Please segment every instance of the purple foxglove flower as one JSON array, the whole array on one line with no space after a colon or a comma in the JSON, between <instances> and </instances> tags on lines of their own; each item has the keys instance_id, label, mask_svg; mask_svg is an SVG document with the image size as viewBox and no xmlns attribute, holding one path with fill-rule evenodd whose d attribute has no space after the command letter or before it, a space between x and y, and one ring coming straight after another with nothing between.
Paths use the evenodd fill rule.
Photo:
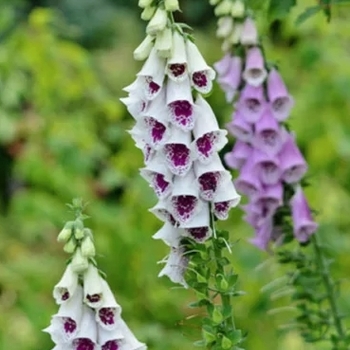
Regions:
<instances>
[{"instance_id":1,"label":"purple foxglove flower","mask_svg":"<svg viewBox=\"0 0 350 350\"><path fill-rule=\"evenodd\" d=\"M222 89L225 93L227 102L230 103L234 98L241 82L242 60L239 56L234 56L230 58L230 62L228 70L224 73L218 78L218 83ZM223 70L220 64L219 68ZM216 67L218 67L218 63L217 65Z\"/></svg>"},{"instance_id":2,"label":"purple foxglove flower","mask_svg":"<svg viewBox=\"0 0 350 350\"><path fill-rule=\"evenodd\" d=\"M262 185L259 178L254 170L254 161L251 156L247 160L242 168L239 176L235 182L236 187L239 192L243 193L249 197L254 198L258 194L261 189Z\"/></svg>"},{"instance_id":3,"label":"purple foxglove flower","mask_svg":"<svg viewBox=\"0 0 350 350\"><path fill-rule=\"evenodd\" d=\"M170 121L177 127L184 131L189 131L193 129L195 122L195 117L193 109L193 101L191 89L188 77L180 83L172 82L174 81L168 79L166 97L167 95L167 102L169 117Z\"/></svg>"},{"instance_id":4,"label":"purple foxglove flower","mask_svg":"<svg viewBox=\"0 0 350 350\"><path fill-rule=\"evenodd\" d=\"M152 238L156 239L160 239L167 245L171 247L176 247L177 249L180 245L180 242L183 235L184 237L184 230L180 228L174 227L170 222L166 221L160 230L157 231L152 237Z\"/></svg>"},{"instance_id":5,"label":"purple foxglove flower","mask_svg":"<svg viewBox=\"0 0 350 350\"><path fill-rule=\"evenodd\" d=\"M270 242L272 237L273 231L273 225L272 218L268 218L261 227L257 230L256 235L253 239L250 240L251 243L257 247L262 250L267 250L269 242Z\"/></svg>"},{"instance_id":6,"label":"purple foxglove flower","mask_svg":"<svg viewBox=\"0 0 350 350\"><path fill-rule=\"evenodd\" d=\"M213 201L213 207L212 209L215 216L220 220L226 220L228 217L228 213L230 209L238 205L240 201L241 196L237 194L235 187L233 183L230 178L227 178L225 182L220 183L219 187L216 192L215 197Z\"/></svg>"},{"instance_id":7,"label":"purple foxglove flower","mask_svg":"<svg viewBox=\"0 0 350 350\"><path fill-rule=\"evenodd\" d=\"M121 342L124 338L123 334L122 334L121 330L117 329L115 329L112 331L104 329L106 328L98 327L97 331L98 337L98 343L101 347L100 350L120 350L121 348ZM116 326L116 328L119 322L117 321Z\"/></svg>"},{"instance_id":8,"label":"purple foxglove flower","mask_svg":"<svg viewBox=\"0 0 350 350\"><path fill-rule=\"evenodd\" d=\"M223 181L231 180L231 176L229 173L223 166L219 156L216 153L212 160L209 164L202 164L199 162L194 162L194 169L196 176L197 182L199 186L199 193L202 199L208 201L212 201L214 198L218 189Z\"/></svg>"},{"instance_id":9,"label":"purple foxglove flower","mask_svg":"<svg viewBox=\"0 0 350 350\"><path fill-rule=\"evenodd\" d=\"M221 150L227 142L227 130L220 130L215 116L210 106L206 100L202 97L198 95L195 105L195 109L197 116L197 121L193 130L193 134L195 139L193 142L193 149L194 157L200 161L204 163L208 163L213 156L217 152Z\"/></svg>"},{"instance_id":10,"label":"purple foxglove flower","mask_svg":"<svg viewBox=\"0 0 350 350\"><path fill-rule=\"evenodd\" d=\"M213 83L211 82L215 79L216 73L212 68L208 66L196 45L192 41L188 40L186 42L186 47L189 69L190 76L191 78L191 82L194 88L199 92L205 94L209 93L211 91Z\"/></svg>"},{"instance_id":11,"label":"purple foxglove flower","mask_svg":"<svg viewBox=\"0 0 350 350\"><path fill-rule=\"evenodd\" d=\"M201 203L199 199L199 190L195 175L192 169L183 177L175 177L174 182L173 189L170 200L170 210L173 214L174 218L180 223L180 225L191 221L194 216L198 213L200 209Z\"/></svg>"},{"instance_id":12,"label":"purple foxglove flower","mask_svg":"<svg viewBox=\"0 0 350 350\"><path fill-rule=\"evenodd\" d=\"M118 322L117 328L124 337L120 342L120 348L116 349L110 349L108 348L100 350L147 350L147 346L136 339L135 335L134 335L126 324L122 318Z\"/></svg>"},{"instance_id":13,"label":"purple foxglove flower","mask_svg":"<svg viewBox=\"0 0 350 350\"><path fill-rule=\"evenodd\" d=\"M245 221L255 229L258 229L261 225L263 223L262 220L260 213L261 213L261 209L254 204L254 202L252 202L246 205L242 205L241 207L245 214L243 217L244 222Z\"/></svg>"},{"instance_id":14,"label":"purple foxglove flower","mask_svg":"<svg viewBox=\"0 0 350 350\"><path fill-rule=\"evenodd\" d=\"M253 154L254 165L256 172L260 179L263 184L268 185L276 184L280 179L281 175L280 162L277 156L270 155L258 149L254 149Z\"/></svg>"},{"instance_id":15,"label":"purple foxglove flower","mask_svg":"<svg viewBox=\"0 0 350 350\"><path fill-rule=\"evenodd\" d=\"M165 161L170 171L175 175L182 176L186 175L189 171L192 165L192 161L191 142L191 133L181 131L181 130L173 127L171 137L166 143L163 150L165 157Z\"/></svg>"},{"instance_id":16,"label":"purple foxglove flower","mask_svg":"<svg viewBox=\"0 0 350 350\"><path fill-rule=\"evenodd\" d=\"M241 169L245 162L251 155L253 151L253 149L248 143L237 140L234 145L231 151L225 154L224 157L225 162L228 167L235 169Z\"/></svg>"},{"instance_id":17,"label":"purple foxglove flower","mask_svg":"<svg viewBox=\"0 0 350 350\"><path fill-rule=\"evenodd\" d=\"M172 56L168 59L166 67L166 73L170 79L176 82L180 82L185 80L188 75L187 62L186 47L184 39L181 34L180 35L176 30L173 34L173 41Z\"/></svg>"},{"instance_id":18,"label":"purple foxglove flower","mask_svg":"<svg viewBox=\"0 0 350 350\"><path fill-rule=\"evenodd\" d=\"M294 104L294 99L289 95L286 87L280 75L276 69L272 69L268 75L267 86L267 90L268 98L271 104L272 111L274 116L278 121L282 121L287 119Z\"/></svg>"},{"instance_id":19,"label":"purple foxglove flower","mask_svg":"<svg viewBox=\"0 0 350 350\"><path fill-rule=\"evenodd\" d=\"M168 202L164 200L159 200L158 203L152 208L148 210L155 215L158 219L166 223L168 222L173 226L178 228L179 224L175 219L173 215L170 210Z\"/></svg>"},{"instance_id":20,"label":"purple foxglove flower","mask_svg":"<svg viewBox=\"0 0 350 350\"><path fill-rule=\"evenodd\" d=\"M253 142L255 147L265 152L270 155L274 155L278 153L281 149L283 145L283 134L281 129L278 123L272 114L270 109L266 108L259 121L255 125L255 134Z\"/></svg>"},{"instance_id":21,"label":"purple foxglove flower","mask_svg":"<svg viewBox=\"0 0 350 350\"><path fill-rule=\"evenodd\" d=\"M92 309L84 305L83 308L83 313L82 317L79 331L72 343L72 350L98 350L97 339L97 326L95 320L95 315Z\"/></svg>"},{"instance_id":22,"label":"purple foxglove flower","mask_svg":"<svg viewBox=\"0 0 350 350\"><path fill-rule=\"evenodd\" d=\"M294 235L297 240L302 243L307 242L312 234L314 234L318 227L318 224L314 222L311 212L306 199L302 190L299 185L290 202L292 213L293 222L294 230Z\"/></svg>"},{"instance_id":23,"label":"purple foxglove flower","mask_svg":"<svg viewBox=\"0 0 350 350\"><path fill-rule=\"evenodd\" d=\"M92 308L100 308L103 303L103 280L98 271L96 267L90 263L88 268L83 277L84 281L84 302Z\"/></svg>"},{"instance_id":24,"label":"purple foxglove flower","mask_svg":"<svg viewBox=\"0 0 350 350\"><path fill-rule=\"evenodd\" d=\"M189 237L199 243L203 243L212 235L212 231L210 227L210 220L209 203L204 203L201 210L199 212L190 222L181 226L183 229L183 236Z\"/></svg>"},{"instance_id":25,"label":"purple foxglove flower","mask_svg":"<svg viewBox=\"0 0 350 350\"><path fill-rule=\"evenodd\" d=\"M295 142L293 137L289 134L285 143L279 155L282 172L282 178L285 182L290 183L294 183L299 182L306 172L308 167L306 162Z\"/></svg>"},{"instance_id":26,"label":"purple foxglove flower","mask_svg":"<svg viewBox=\"0 0 350 350\"><path fill-rule=\"evenodd\" d=\"M148 182L155 192L158 197L162 199L168 197L172 190L173 175L170 171L165 165L163 161L163 158L161 154L156 154L153 159L149 162L145 168L140 169L140 173L143 178Z\"/></svg>"},{"instance_id":27,"label":"purple foxglove flower","mask_svg":"<svg viewBox=\"0 0 350 350\"><path fill-rule=\"evenodd\" d=\"M244 119L249 123L256 123L261 117L266 105L266 102L264 97L263 86L256 86L246 85L243 89L237 106Z\"/></svg>"},{"instance_id":28,"label":"purple foxglove flower","mask_svg":"<svg viewBox=\"0 0 350 350\"><path fill-rule=\"evenodd\" d=\"M227 124L226 125L227 130L234 136L239 140L243 142L249 142L253 140L253 125L249 123L243 118L242 113L238 110L233 114L233 118L231 122Z\"/></svg>"},{"instance_id":29,"label":"purple foxglove flower","mask_svg":"<svg viewBox=\"0 0 350 350\"><path fill-rule=\"evenodd\" d=\"M78 333L82 317L83 311L83 293L82 289L79 285L75 291L71 298L64 303L61 304L58 313L52 317L50 326L42 331L49 333L54 343L69 343Z\"/></svg>"},{"instance_id":30,"label":"purple foxglove flower","mask_svg":"<svg viewBox=\"0 0 350 350\"><path fill-rule=\"evenodd\" d=\"M246 62L244 71L242 75L244 80L249 84L256 87L263 83L267 76L267 72L265 68L263 55L262 55L261 51L258 47L254 47L248 50Z\"/></svg>"},{"instance_id":31,"label":"purple foxglove flower","mask_svg":"<svg viewBox=\"0 0 350 350\"><path fill-rule=\"evenodd\" d=\"M70 299L75 292L75 291L78 286L78 274L74 273L71 268L71 264L68 264L64 273L61 279L55 286L53 292L53 296L56 301L57 304L61 304L66 301Z\"/></svg>"},{"instance_id":32,"label":"purple foxglove flower","mask_svg":"<svg viewBox=\"0 0 350 350\"><path fill-rule=\"evenodd\" d=\"M188 286L184 278L184 275L188 265L189 259L185 255L185 249L182 245L178 248L172 247L169 256L162 262L166 263L165 267L161 270L158 277L166 276L170 277L169 278L173 283L177 283L182 284L186 289Z\"/></svg>"},{"instance_id":33,"label":"purple foxglove flower","mask_svg":"<svg viewBox=\"0 0 350 350\"><path fill-rule=\"evenodd\" d=\"M213 65L219 76L219 79L228 73L231 67L232 63L232 59L231 55L227 53L227 54L224 55L224 57Z\"/></svg>"},{"instance_id":34,"label":"purple foxglove flower","mask_svg":"<svg viewBox=\"0 0 350 350\"><path fill-rule=\"evenodd\" d=\"M103 293L102 291L103 297L103 302L100 308L96 312L96 320L99 325L103 328L109 331L116 328L116 322L118 318L120 318L121 311L121 307L116 301L112 292L107 282L102 278Z\"/></svg>"},{"instance_id":35,"label":"purple foxglove flower","mask_svg":"<svg viewBox=\"0 0 350 350\"><path fill-rule=\"evenodd\" d=\"M249 17L247 17L244 22L241 34L240 41L242 45L250 46L257 45L258 43L258 34L257 29L255 23L253 19Z\"/></svg>"},{"instance_id":36,"label":"purple foxglove flower","mask_svg":"<svg viewBox=\"0 0 350 350\"><path fill-rule=\"evenodd\" d=\"M142 79L143 89L145 95L148 100L152 100L160 93L163 83L165 75L164 70L165 72L165 60L159 57L157 53L155 48L153 48L148 58L144 64L141 71L136 75Z\"/></svg>"}]
</instances>

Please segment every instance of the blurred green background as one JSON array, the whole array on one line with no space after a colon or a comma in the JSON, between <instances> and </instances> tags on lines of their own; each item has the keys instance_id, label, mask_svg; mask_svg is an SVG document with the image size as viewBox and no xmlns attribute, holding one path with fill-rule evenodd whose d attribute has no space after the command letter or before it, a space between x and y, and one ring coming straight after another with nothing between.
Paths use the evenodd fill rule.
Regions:
<instances>
[{"instance_id":1,"label":"blurred green background","mask_svg":"<svg viewBox=\"0 0 350 350\"><path fill-rule=\"evenodd\" d=\"M142 156L125 130L130 129L133 121L119 101L123 94L121 88L132 82L141 64L132 61L132 52L144 37L144 24L140 19L136 0L31 0L2 0L0 4L0 310L0 350L42 350L54 347L48 335L41 332L57 309L52 296L52 289L62 275L67 258L56 238L65 221L71 218L64 204L79 196L89 203L87 225L94 230L99 263L123 308L124 318L140 339L148 343L150 350L193 349L192 342L200 338L198 319L202 311L186 308L195 297L190 292L173 286L166 278L158 279L157 275L161 267L156 263L167 254L167 248L160 242L152 240L151 235L162 225L147 210L157 202L155 196L137 171L142 165ZM350 311L350 284L348 280L350 261L350 240L348 236L350 224L350 7L335 7L333 21L328 25L321 13L297 28L293 22L304 7L295 8L286 21L269 23L262 12L258 22L268 57L278 63L287 84L296 101L290 124L296 132L298 141L310 164L309 175L313 185L307 191L311 203L318 211L322 237L330 246L336 262L332 266L335 276L342 279L343 298L339 300L343 312ZM281 349L286 350L323 348L304 344L295 333L278 329L293 317L293 312L271 314L271 309L287 305L289 299L271 300L269 292L261 293L260 288L284 273L275 263L273 257L254 248L247 242L253 231L242 221L240 209L232 210L230 219L218 226L230 230L232 239L237 240L232 257L233 266L240 275L240 287L248 294L235 300L237 325L248 332L246 349ZM221 57L220 42L215 39L215 23L210 6L204 0L184 0L181 18L193 26L198 44L210 65ZM216 85L215 90L209 98L222 125L230 120L230 107L225 105L223 94ZM307 0L303 6L313 4L313 0Z\"/></svg>"}]
</instances>

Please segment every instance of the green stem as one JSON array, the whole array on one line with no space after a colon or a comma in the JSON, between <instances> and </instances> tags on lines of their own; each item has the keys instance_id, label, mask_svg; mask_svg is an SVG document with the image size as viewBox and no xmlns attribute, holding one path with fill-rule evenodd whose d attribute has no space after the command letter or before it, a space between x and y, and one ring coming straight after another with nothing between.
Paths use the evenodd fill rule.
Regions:
<instances>
[{"instance_id":1,"label":"green stem","mask_svg":"<svg viewBox=\"0 0 350 350\"><path fill-rule=\"evenodd\" d=\"M346 342L346 334L338 308L336 300L336 294L334 286L334 283L329 271L328 264L326 263L324 255L320 245L317 233L313 235L312 242L313 244L318 266L320 267L323 281L325 287L327 292L327 296L330 306L334 322L334 325L338 334L338 339Z\"/></svg>"}]
</instances>

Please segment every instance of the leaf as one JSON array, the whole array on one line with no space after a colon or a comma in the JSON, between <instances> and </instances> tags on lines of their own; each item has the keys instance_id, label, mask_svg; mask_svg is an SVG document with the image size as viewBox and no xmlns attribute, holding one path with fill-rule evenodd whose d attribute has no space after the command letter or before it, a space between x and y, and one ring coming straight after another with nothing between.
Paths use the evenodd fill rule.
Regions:
<instances>
[{"instance_id":1,"label":"leaf","mask_svg":"<svg viewBox=\"0 0 350 350\"><path fill-rule=\"evenodd\" d=\"M280 19L286 17L291 10L291 8L297 4L297 0L270 0L268 11L268 14L271 20Z\"/></svg>"},{"instance_id":2,"label":"leaf","mask_svg":"<svg viewBox=\"0 0 350 350\"><path fill-rule=\"evenodd\" d=\"M295 22L296 25L300 25L312 16L319 12L321 10L321 6L317 5L319 6L313 6L308 8L302 13L298 16Z\"/></svg>"}]
</instances>

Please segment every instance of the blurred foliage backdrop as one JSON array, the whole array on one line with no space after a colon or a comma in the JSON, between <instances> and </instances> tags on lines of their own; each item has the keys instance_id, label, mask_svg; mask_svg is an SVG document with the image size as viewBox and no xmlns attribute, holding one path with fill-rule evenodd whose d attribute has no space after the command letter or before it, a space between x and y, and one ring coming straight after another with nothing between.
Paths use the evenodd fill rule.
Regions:
<instances>
[{"instance_id":1,"label":"blurred foliage backdrop","mask_svg":"<svg viewBox=\"0 0 350 350\"><path fill-rule=\"evenodd\" d=\"M31 0L2 0L0 7L0 305L0 350L41 350L53 348L48 335L41 332L57 309L52 298L52 289L63 273L66 257L55 238L64 222L70 218L65 204L76 196L90 202L87 223L94 231L99 255L98 260L124 309L124 316L139 338L147 342L150 350L193 349L192 343L199 337L197 316L201 311L186 308L193 297L188 291L173 287L168 280L156 278L160 267L155 263L167 254L167 247L150 237L162 225L146 210L155 204L156 198L137 171L142 165L142 157L125 130L130 128L132 121L119 101L122 94L121 88L132 81L141 64L132 62L132 51L143 38L144 23L138 20L137 0ZM328 25L321 14L297 27L293 21L303 8L295 8L286 20L269 23L263 12L259 20L269 58L277 62L297 103L290 123L310 164L309 176L313 185L307 190L311 202L318 211L322 237L329 243L335 259L333 270L336 277L343 278L342 289L345 298L340 300L344 313L350 310L349 257L350 199L350 8L341 5L335 9L332 22ZM233 263L240 276L241 288L248 293L235 301L239 327L249 331L246 349L282 349L287 350L316 348L302 343L295 333L276 329L290 320L292 313L271 314L270 310L287 304L287 299L278 302L270 299L270 294L260 292L262 286L283 274L268 254L260 252L247 242L253 232L240 220L241 212L238 208L221 227L229 229L233 240L238 240L232 256ZM221 57L220 43L215 38L215 22L209 5L204 0L184 0L182 18L194 27L199 46L210 64ZM222 125L230 119L230 108L226 106L223 95L217 88L210 98ZM311 0L302 5L313 4Z\"/></svg>"}]
</instances>

